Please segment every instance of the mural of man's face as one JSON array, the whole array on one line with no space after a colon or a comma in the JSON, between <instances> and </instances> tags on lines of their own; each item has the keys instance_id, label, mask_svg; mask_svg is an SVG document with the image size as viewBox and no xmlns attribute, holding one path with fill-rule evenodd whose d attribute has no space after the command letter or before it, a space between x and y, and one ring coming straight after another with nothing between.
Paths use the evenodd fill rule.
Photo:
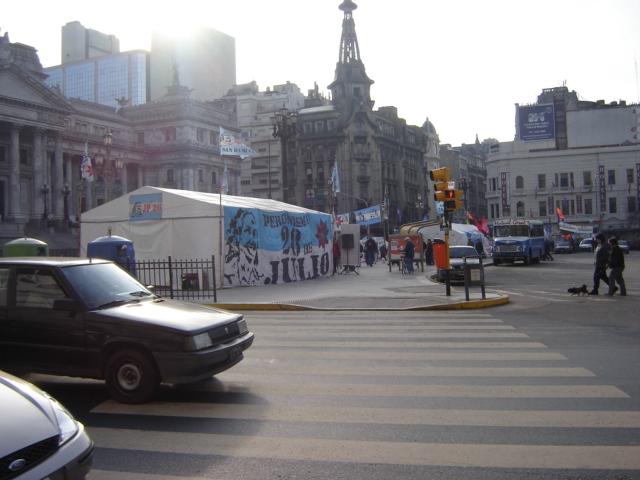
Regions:
<instances>
[{"instance_id":1,"label":"mural of man's face","mask_svg":"<svg viewBox=\"0 0 640 480\"><path fill-rule=\"evenodd\" d=\"M247 214L242 220L239 225L239 231L237 240L242 249L244 246L244 254L248 262L251 263L255 260L258 247L258 235L257 222L255 216L252 214Z\"/></svg>"}]
</instances>

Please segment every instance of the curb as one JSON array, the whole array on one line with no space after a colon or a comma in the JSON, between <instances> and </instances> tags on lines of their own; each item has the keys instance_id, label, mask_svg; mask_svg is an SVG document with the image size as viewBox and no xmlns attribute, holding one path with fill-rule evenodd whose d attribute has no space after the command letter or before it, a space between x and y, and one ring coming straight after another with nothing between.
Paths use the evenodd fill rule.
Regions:
<instances>
[{"instance_id":1,"label":"curb","mask_svg":"<svg viewBox=\"0 0 640 480\"><path fill-rule=\"evenodd\" d=\"M498 298L492 299L474 300L443 304L414 307L361 307L357 308L351 307L336 307L328 308L313 306L302 305L294 303L252 303L230 304L217 303L206 305L216 308L228 310L252 310L275 311L382 311L417 311L440 310L475 309L479 309L506 304L510 301L508 296L500 294Z\"/></svg>"}]
</instances>

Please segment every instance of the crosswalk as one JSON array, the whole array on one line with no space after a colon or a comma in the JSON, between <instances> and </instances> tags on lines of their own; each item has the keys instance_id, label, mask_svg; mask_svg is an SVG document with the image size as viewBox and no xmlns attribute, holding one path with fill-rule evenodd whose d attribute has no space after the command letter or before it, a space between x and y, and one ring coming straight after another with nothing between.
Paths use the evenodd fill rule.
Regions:
<instances>
[{"instance_id":1,"label":"crosswalk","mask_svg":"<svg viewBox=\"0 0 640 480\"><path fill-rule=\"evenodd\" d=\"M393 312L393 318L358 312L261 313L250 320L257 339L241 364L211 380L187 387L164 387L156 401L143 405L125 405L109 400L96 406L85 423L96 446L96 466L89 480L239 479L230 462L246 473L242 478L270 478L265 472L275 473L304 464L306 469L359 465L363 468L415 468L448 467L521 469L640 470L640 445L626 440L640 427L640 412L626 409L630 396L569 359L484 312ZM127 472L121 463L113 468L102 457L136 458ZM611 442L611 429L618 429L617 442Z\"/></svg>"}]
</instances>

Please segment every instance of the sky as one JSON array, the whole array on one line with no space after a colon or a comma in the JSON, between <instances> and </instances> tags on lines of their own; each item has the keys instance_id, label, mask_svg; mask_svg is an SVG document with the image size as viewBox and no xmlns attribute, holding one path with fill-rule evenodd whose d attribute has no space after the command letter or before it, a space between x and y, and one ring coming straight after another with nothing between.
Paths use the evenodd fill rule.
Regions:
<instances>
[{"instance_id":1,"label":"sky","mask_svg":"<svg viewBox=\"0 0 640 480\"><path fill-rule=\"evenodd\" d=\"M532 3L514 0L354 0L358 7L353 14L360 51L368 76L374 81L370 92L376 108L393 105L409 124L422 126L427 118L435 125L441 144L462 145L493 138L503 142L513 140L515 133L515 104L534 104L543 89L566 86L584 99L640 103L638 63L640 59L640 0L538 0ZM136 0L104 2L32 0L4 2L0 18L0 35L8 32L11 41L36 47L44 68L60 64L61 26L76 20L86 27L119 37L121 51L150 48L152 29L183 33L199 26L209 26L235 37L238 85L255 80L262 90L289 81L298 85L305 94L317 84L321 92L328 94L327 87L333 80L340 47L343 13L337 8L343 0L208 0L183 0L176 2Z\"/></svg>"}]
</instances>

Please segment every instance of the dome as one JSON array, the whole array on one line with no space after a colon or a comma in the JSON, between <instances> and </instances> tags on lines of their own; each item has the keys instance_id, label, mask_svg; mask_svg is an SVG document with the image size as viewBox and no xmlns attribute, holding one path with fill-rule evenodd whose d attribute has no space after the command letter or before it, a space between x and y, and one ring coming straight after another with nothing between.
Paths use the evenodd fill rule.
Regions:
<instances>
[{"instance_id":1,"label":"dome","mask_svg":"<svg viewBox=\"0 0 640 480\"><path fill-rule=\"evenodd\" d=\"M428 117L422 127L425 133L430 134L435 134L437 133L435 128L433 124L428 120Z\"/></svg>"}]
</instances>

